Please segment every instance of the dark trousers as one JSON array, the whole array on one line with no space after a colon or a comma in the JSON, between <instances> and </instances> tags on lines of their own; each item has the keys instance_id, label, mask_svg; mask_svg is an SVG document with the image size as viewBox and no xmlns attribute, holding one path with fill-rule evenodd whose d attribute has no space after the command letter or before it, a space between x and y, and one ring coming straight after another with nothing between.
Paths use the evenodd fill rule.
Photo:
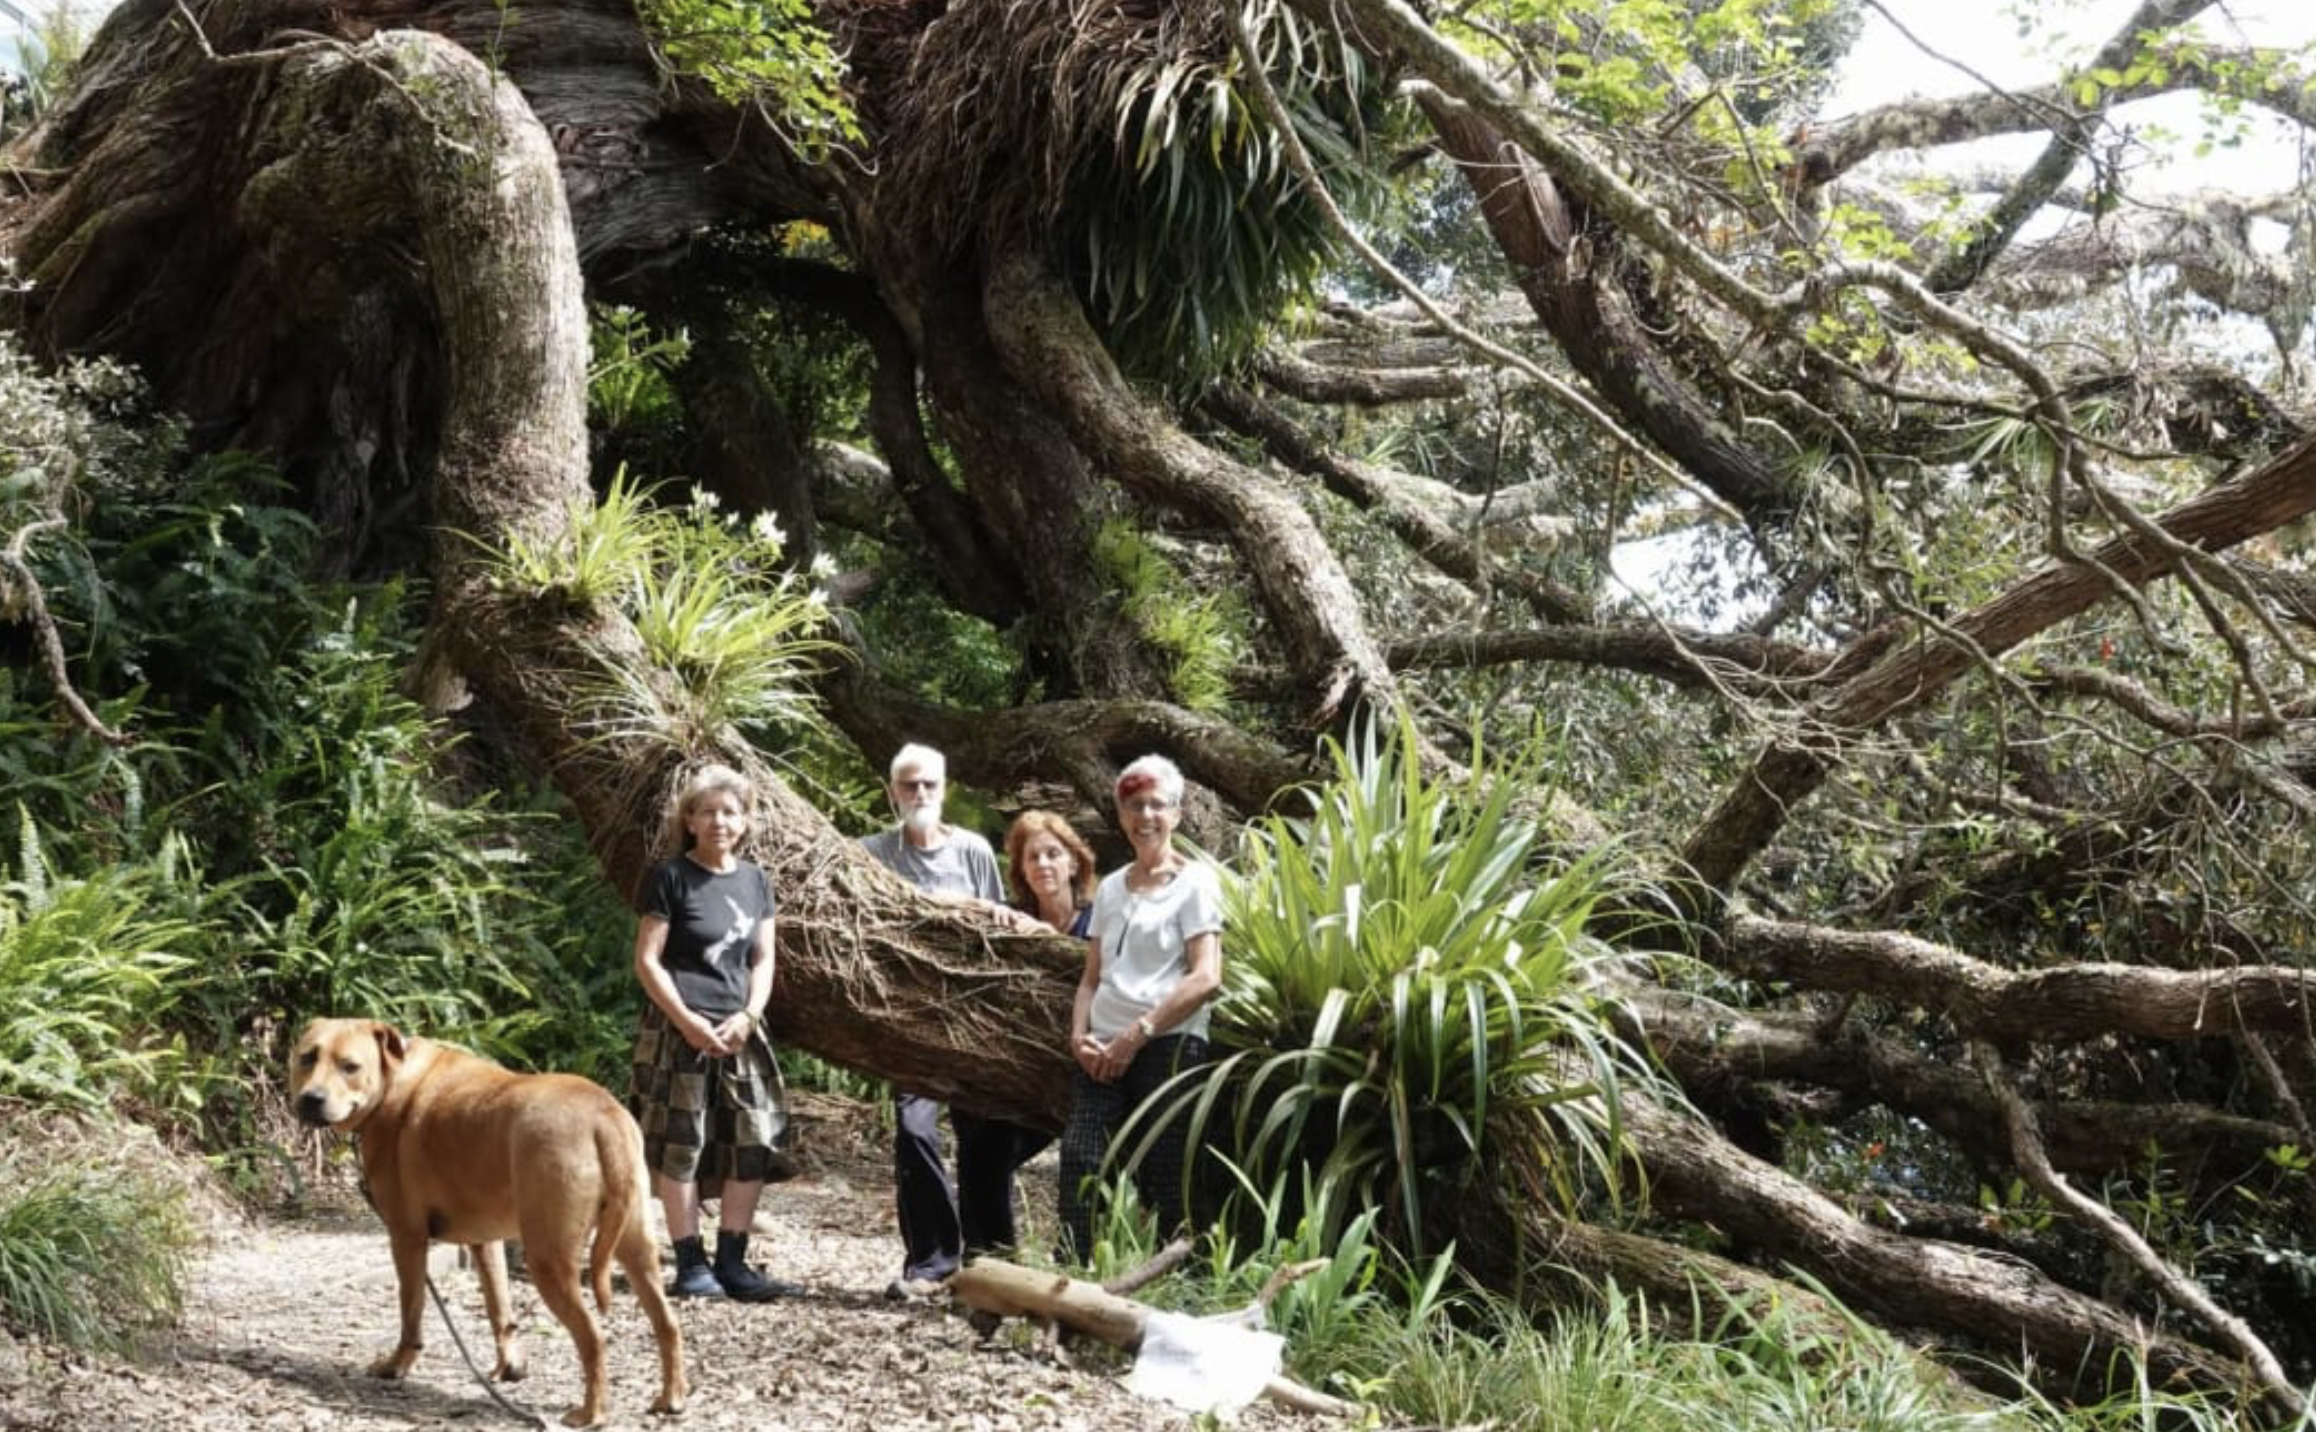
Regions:
<instances>
[{"instance_id":1,"label":"dark trousers","mask_svg":"<svg viewBox=\"0 0 2316 1432\"><path fill-rule=\"evenodd\" d=\"M925 1096L904 1093L895 1095L895 1177L900 1229L904 1245L904 1278L938 1280L957 1270L963 1258L1017 1244L1014 1176L1019 1166L1050 1142L1050 1137L1009 1122L954 1109L950 1113L957 1140L957 1179L952 1183L942 1151L939 1126L941 1103Z\"/></svg>"},{"instance_id":2,"label":"dark trousers","mask_svg":"<svg viewBox=\"0 0 2316 1432\"><path fill-rule=\"evenodd\" d=\"M1122 1126L1179 1070L1205 1062L1209 1045L1203 1037L1182 1035L1157 1038L1140 1050L1118 1081L1100 1084L1080 1069L1075 1072L1069 1120L1061 1140L1059 1206L1065 1256L1082 1260L1091 1253L1094 1200L1105 1161ZM1162 1237L1190 1223L1184 1178L1189 1149L1187 1119L1172 1120L1145 1153L1133 1176L1142 1205L1156 1215Z\"/></svg>"}]
</instances>

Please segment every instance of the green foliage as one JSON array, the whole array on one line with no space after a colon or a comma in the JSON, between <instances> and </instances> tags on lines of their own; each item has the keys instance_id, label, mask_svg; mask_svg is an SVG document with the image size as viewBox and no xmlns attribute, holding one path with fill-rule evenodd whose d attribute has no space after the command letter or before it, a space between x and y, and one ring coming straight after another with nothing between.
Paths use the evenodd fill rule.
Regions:
<instances>
[{"instance_id":1,"label":"green foliage","mask_svg":"<svg viewBox=\"0 0 2316 1432\"><path fill-rule=\"evenodd\" d=\"M98 690L141 684L169 693L170 707L187 716L242 708L252 692L265 690L307 615L315 528L301 513L262 501L280 486L269 467L241 453L198 459L180 473L157 471L105 484L96 494L99 502L77 529L77 545L59 545L41 568L59 624L78 635L75 664Z\"/></svg>"},{"instance_id":2,"label":"green foliage","mask_svg":"<svg viewBox=\"0 0 2316 1432\"><path fill-rule=\"evenodd\" d=\"M687 752L705 748L726 734L815 726L820 719L806 684L814 657L835 647L813 634L827 617L824 596L778 565L784 539L768 513L742 528L735 515L719 516L714 494L697 490L688 509L664 507L622 479L599 504L575 511L565 533L553 545L520 540L494 562L500 583L589 605L609 602L631 620L649 661L638 665L627 653L606 653L598 689L604 735L660 741Z\"/></svg>"},{"instance_id":3,"label":"green foliage","mask_svg":"<svg viewBox=\"0 0 2316 1432\"><path fill-rule=\"evenodd\" d=\"M444 804L428 772L446 746L423 712L399 691L401 657L410 651L399 605L389 600L348 603L339 622L316 630L286 674L299 704L298 738L250 773L234 794L251 803L254 869L227 885L249 951L243 975L260 979L292 1015L359 1012L436 1033L467 1032L505 1006L526 1001L529 991L498 955L491 912L508 897L490 855L501 825L484 806Z\"/></svg>"},{"instance_id":4,"label":"green foliage","mask_svg":"<svg viewBox=\"0 0 2316 1432\"><path fill-rule=\"evenodd\" d=\"M577 607L588 608L612 602L651 565L656 524L649 491L620 472L597 502L575 506L560 541L551 544L517 540L502 553L500 579L512 586L558 597Z\"/></svg>"},{"instance_id":5,"label":"green foliage","mask_svg":"<svg viewBox=\"0 0 2316 1432\"><path fill-rule=\"evenodd\" d=\"M1765 1428L1875 1429L1879 1432L1987 1432L2036 1426L2032 1413L1978 1397L1863 1324L1846 1319L1831 1329L1776 1304L1751 1313L1731 1308L1700 1336L1665 1332L1646 1304L1610 1286L1594 1311L1567 1311L1538 1326L1511 1305L1474 1292L1465 1295L1457 1317L1368 1318L1360 1336L1332 1340L1316 1358L1295 1346L1294 1366L1305 1378L1362 1394L1392 1419L1419 1425L1500 1427L1509 1432L1753 1432Z\"/></svg>"},{"instance_id":6,"label":"green foliage","mask_svg":"<svg viewBox=\"0 0 2316 1432\"><path fill-rule=\"evenodd\" d=\"M1378 1238L1379 1207L1340 1207L1346 1187L1316 1183L1307 1167L1292 1175L1302 1181L1291 1198L1284 1177L1260 1197L1250 1183L1245 1188L1258 1214L1254 1255L1242 1261L1235 1259L1227 1237L1217 1239L1212 1256L1216 1283L1252 1294L1258 1289L1249 1279L1268 1267L1304 1265L1312 1270L1280 1291L1267 1320L1287 1339L1299 1364L1322 1367L1381 1334L1392 1335L1419 1327L1452 1304L1443 1294L1454 1272L1452 1245L1423 1264L1403 1265Z\"/></svg>"},{"instance_id":7,"label":"green foliage","mask_svg":"<svg viewBox=\"0 0 2316 1432\"><path fill-rule=\"evenodd\" d=\"M1367 726L1350 748L1328 744L1333 777L1312 795L1307 817L1266 816L1247 831L1227 907L1233 954L1214 1022L1217 1045L1233 1052L1199 1076L1196 1117L1225 1123L1233 1159L1261 1186L1309 1161L1336 1207L1383 1207L1389 1233L1419 1254L1427 1247L1426 1194L1464 1176L1503 1177L1570 1207L1590 1188L1618 1188L1618 1101L1627 1083L1652 1080L1646 1060L1609 1029L1610 998L1600 977L1617 955L1586 928L1597 906L1617 891L1610 853L1598 850L1571 862L1544 857L1534 822L1513 808L1545 784L1546 752L1539 746L1494 763L1476 757L1469 777L1426 774L1404 715L1396 727Z\"/></svg>"},{"instance_id":8,"label":"green foliage","mask_svg":"<svg viewBox=\"0 0 2316 1432\"><path fill-rule=\"evenodd\" d=\"M1243 600L1234 589L1217 585L1195 586L1156 550L1147 537L1125 521L1112 519L1101 526L1093 544L1093 556L1126 615L1153 647L1164 653L1169 661L1169 680L1178 701L1193 709L1211 712L1223 710L1230 698L1232 673L1247 656L1250 619Z\"/></svg>"},{"instance_id":9,"label":"green foliage","mask_svg":"<svg viewBox=\"0 0 2316 1432\"><path fill-rule=\"evenodd\" d=\"M835 145L861 141L859 126L842 92L844 66L806 0L639 0L637 11L652 36L660 56L674 73L702 78L722 100L751 107L778 126L806 157L821 155Z\"/></svg>"},{"instance_id":10,"label":"green foliage","mask_svg":"<svg viewBox=\"0 0 2316 1432\"><path fill-rule=\"evenodd\" d=\"M1285 150L1224 41L1207 50L1185 45L1151 54L1121 88L1113 145L1088 150L1073 190L1076 201L1056 232L1078 235L1083 289L1113 351L1133 371L1189 383L1250 356L1282 305L1314 293L1335 239L1322 211L1287 167ZM1363 153L1382 117L1382 83L1350 38L1270 0L1247 7L1262 65L1285 105L1296 133L1341 205L1357 211L1371 201L1374 179Z\"/></svg>"},{"instance_id":11,"label":"green foliage","mask_svg":"<svg viewBox=\"0 0 2316 1432\"><path fill-rule=\"evenodd\" d=\"M43 373L0 338L0 523L45 522L30 551L81 690L134 739L116 748L60 723L43 675L0 667L0 777L13 800L0 817L0 853L15 876L0 902L0 1093L54 1105L126 1100L150 1115L201 1119L205 1137L241 1149L263 1147L250 1086L276 1079L270 1036L313 1013L375 1014L473 1044L521 1066L579 1069L621 1084L636 994L627 959L633 919L603 882L584 838L550 796L506 807L461 795L448 777L463 763L450 736L399 689L416 656L417 596L398 585L338 590L311 581L312 524L261 500L279 486L262 466L238 456L183 462L172 427L147 422L135 383L101 364ZM610 521L574 566L628 576L644 556L619 549L623 529Z\"/></svg>"},{"instance_id":12,"label":"green foliage","mask_svg":"<svg viewBox=\"0 0 2316 1432\"><path fill-rule=\"evenodd\" d=\"M2110 1432L2161 1427L2189 1432L2242 1426L2241 1411L2223 1401L2155 1391L2138 1366L2135 1387L2092 1407L2061 1407L2029 1391L2014 1400L1980 1393L1849 1313L1820 1289L1816 1305L1740 1300L1705 1287L1671 1317L1611 1283L1585 1308L1563 1308L1540 1321L1514 1302L1454 1281L1451 1249L1411 1266L1398 1261L1380 1238L1381 1208L1342 1206L1341 1195L1306 1181L1293 1199L1277 1183L1254 1204L1254 1234L1243 1249L1224 1232L1209 1241L1205 1254L1137 1295L1156 1305L1201 1316L1242 1309L1278 1267L1316 1262L1319 1267L1281 1290L1266 1321L1285 1338L1289 1372L1305 1383L1365 1404L1373 1426L1497 1427L1507 1432L1756 1432L1765 1428L1869 1429L1873 1432ZM1122 1181L1085 1276L1105 1278L1141 1265L1157 1250L1156 1231L1133 1204L1130 1181Z\"/></svg>"},{"instance_id":13,"label":"green foliage","mask_svg":"<svg viewBox=\"0 0 2316 1432\"><path fill-rule=\"evenodd\" d=\"M250 692L267 688L288 637L304 620L313 526L297 513L258 501L279 486L265 467L238 453L182 462L176 426L147 416L140 387L123 369L88 362L43 372L0 334L0 539L26 542L27 564L66 649L67 665L82 696L120 725L142 705L139 689L158 691L162 707L191 716L230 708L246 718ZM28 751L20 775L30 782L38 765L53 784L67 767L81 771L75 782L105 819L91 823L76 805L38 799L33 808L51 834L86 824L94 841L114 844L106 823L137 814L144 786L162 783L181 753L153 741L123 753L90 748L76 733L64 762ZM0 691L0 751L13 744L15 719L34 720L34 690L47 682L42 675ZM22 617L30 605L11 577L0 576L0 617Z\"/></svg>"},{"instance_id":14,"label":"green foliage","mask_svg":"<svg viewBox=\"0 0 2316 1432\"><path fill-rule=\"evenodd\" d=\"M888 677L934 701L966 707L1004 707L1025 699L1021 657L1012 640L988 623L950 606L919 563L898 563L883 574L862 602L848 611L866 646L877 652ZM879 778L874 809L881 814L884 808ZM858 553L869 561L875 554Z\"/></svg>"},{"instance_id":15,"label":"green foliage","mask_svg":"<svg viewBox=\"0 0 2316 1432\"><path fill-rule=\"evenodd\" d=\"M1085 1256L1085 1276L1093 1280L1106 1282L1144 1266L1154 1258L1165 1244L1154 1214L1143 1206L1131 1178L1121 1169L1106 1180L1093 1202L1092 1246Z\"/></svg>"},{"instance_id":16,"label":"green foliage","mask_svg":"<svg viewBox=\"0 0 2316 1432\"><path fill-rule=\"evenodd\" d=\"M40 835L38 854L77 868L84 855L116 850L143 835L145 804L139 747L124 753L79 730L62 736L44 684L22 681L13 670L0 668L0 790L8 791L22 820L0 819L0 868L17 867L31 847L23 842L27 831ZM106 713L118 719L122 708L114 707Z\"/></svg>"},{"instance_id":17,"label":"green foliage","mask_svg":"<svg viewBox=\"0 0 2316 1432\"><path fill-rule=\"evenodd\" d=\"M2062 1405L2029 1389L2018 1408L2027 1427L2052 1432L2240 1432L2251 1425L2241 1403L2230 1397L2157 1388L2144 1361L2134 1361L2124 1388L2102 1402L2088 1405ZM2316 1427L2316 1411L2272 1424L2276 1432L2312 1432Z\"/></svg>"},{"instance_id":18,"label":"green foliage","mask_svg":"<svg viewBox=\"0 0 2316 1432\"><path fill-rule=\"evenodd\" d=\"M1501 53L1503 26L1521 31L1550 56L1553 97L1584 115L1609 123L1629 123L1658 116L1676 95L1691 100L1707 83L1728 93L1734 113L1750 123L1804 99L1824 84L1834 56L1847 48L1857 29L1856 7L1844 0L1504 0L1473 8L1474 27L1449 26L1473 53ZM1700 115L1713 106L1693 104L1691 112Z\"/></svg>"},{"instance_id":19,"label":"green foliage","mask_svg":"<svg viewBox=\"0 0 2316 1432\"><path fill-rule=\"evenodd\" d=\"M591 361L588 374L589 426L599 432L616 433L648 423L673 421L676 402L668 383L668 373L684 361L691 348L686 333L655 334L642 312L627 306L597 304L590 309Z\"/></svg>"},{"instance_id":20,"label":"green foliage","mask_svg":"<svg viewBox=\"0 0 2316 1432\"><path fill-rule=\"evenodd\" d=\"M116 1091L150 1088L170 1067L170 1050L155 1041L154 1024L179 1000L191 975L192 926L148 911L145 872L135 868L118 869L87 879L59 877L49 866L28 813L19 806L19 875L0 891L0 1097L96 1108Z\"/></svg>"},{"instance_id":21,"label":"green foliage","mask_svg":"<svg viewBox=\"0 0 2316 1432\"><path fill-rule=\"evenodd\" d=\"M23 84L15 93L0 86L0 142L31 128L61 97L76 70L88 36L79 12L65 0L58 0L35 17L30 30L16 38Z\"/></svg>"},{"instance_id":22,"label":"green foliage","mask_svg":"<svg viewBox=\"0 0 2316 1432\"><path fill-rule=\"evenodd\" d=\"M124 1351L139 1331L172 1321L180 1307L196 1235L177 1192L126 1169L71 1163L37 1164L22 1145L0 1159L0 1318L23 1333L76 1348Z\"/></svg>"}]
</instances>

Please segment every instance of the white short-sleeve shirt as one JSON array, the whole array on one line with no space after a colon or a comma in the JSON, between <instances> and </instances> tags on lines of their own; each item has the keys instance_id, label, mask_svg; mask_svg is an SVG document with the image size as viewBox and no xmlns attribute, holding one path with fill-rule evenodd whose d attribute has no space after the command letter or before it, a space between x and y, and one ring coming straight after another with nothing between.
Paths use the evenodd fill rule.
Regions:
<instances>
[{"instance_id":1,"label":"white short-sleeve shirt","mask_svg":"<svg viewBox=\"0 0 2316 1432\"><path fill-rule=\"evenodd\" d=\"M1194 863L1182 867L1164 887L1144 894L1127 890L1125 868L1113 872L1099 883L1093 904L1090 928L1100 950L1100 976L1089 1014L1089 1031L1099 1041L1113 1038L1165 1001L1188 972L1187 945L1196 935L1223 930L1220 883L1211 867ZM1210 1021L1206 1005L1164 1033L1205 1036Z\"/></svg>"}]
</instances>

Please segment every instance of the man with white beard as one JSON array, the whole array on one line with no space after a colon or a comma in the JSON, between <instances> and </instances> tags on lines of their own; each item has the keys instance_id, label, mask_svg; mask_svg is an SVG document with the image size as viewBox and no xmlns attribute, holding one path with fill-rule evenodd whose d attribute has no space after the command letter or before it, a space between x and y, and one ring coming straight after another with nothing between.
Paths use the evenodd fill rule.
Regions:
<instances>
[{"instance_id":1,"label":"man with white beard","mask_svg":"<svg viewBox=\"0 0 2316 1432\"><path fill-rule=\"evenodd\" d=\"M905 1253L902 1273L884 1291L893 1300L928 1297L970 1255L1015 1244L1014 1170L1051 1139L1021 1126L955 1109L950 1112L957 1143L957 1180L952 1185L939 1143L940 1102L915 1093L895 1093L896 1195ZM902 824L862 839L868 853L923 892L981 905L1009 926L1043 932L1046 927L1007 906L994 851L982 836L942 823L946 760L939 751L912 742L892 757L888 791Z\"/></svg>"}]
</instances>

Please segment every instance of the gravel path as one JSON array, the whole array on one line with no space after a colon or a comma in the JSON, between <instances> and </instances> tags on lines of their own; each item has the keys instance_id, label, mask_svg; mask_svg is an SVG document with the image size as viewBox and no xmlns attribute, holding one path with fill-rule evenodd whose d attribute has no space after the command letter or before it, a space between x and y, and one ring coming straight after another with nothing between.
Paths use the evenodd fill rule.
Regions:
<instances>
[{"instance_id":1,"label":"gravel path","mask_svg":"<svg viewBox=\"0 0 2316 1432\"><path fill-rule=\"evenodd\" d=\"M752 1252L758 1265L807 1287L806 1297L771 1305L680 1302L693 1394L686 1414L673 1422L647 1414L657 1375L649 1327L622 1288L609 1315L608 1427L710 1429L952 1429L956 1432L1190 1428L1189 1416L1129 1396L1118 1383L1123 1361L1101 1347L1060 1359L1028 1328L1011 1324L986 1341L946 1305L891 1305L879 1295L899 1262L884 1137L858 1105L805 1101L804 1176L768 1191ZM89 1432L141 1429L364 1432L412 1428L519 1428L527 1424L498 1407L474 1379L430 1308L426 1350L405 1382L372 1381L360 1369L395 1339L393 1277L383 1235L359 1203L282 1218L223 1220L194 1278L182 1323L131 1360L73 1357L0 1337L0 1429ZM519 1278L515 1288L532 1370L509 1394L557 1420L578 1398L578 1367L568 1338ZM488 1366L488 1339L472 1275L456 1267L454 1250L436 1249L437 1279L469 1346ZM1035 1194L1051 1183L1050 1156L1024 1173L1031 1229L1052 1227ZM1239 1423L1257 1432L1313 1423L1259 1406Z\"/></svg>"}]
</instances>

